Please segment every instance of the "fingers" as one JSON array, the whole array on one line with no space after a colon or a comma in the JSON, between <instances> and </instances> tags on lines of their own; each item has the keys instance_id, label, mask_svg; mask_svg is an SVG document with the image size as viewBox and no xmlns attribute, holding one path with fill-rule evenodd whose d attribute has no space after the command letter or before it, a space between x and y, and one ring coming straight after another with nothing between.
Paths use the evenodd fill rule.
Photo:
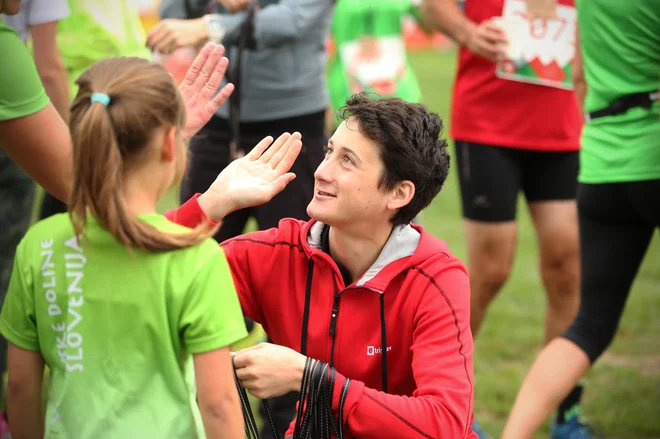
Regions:
<instances>
[{"instance_id":1,"label":"fingers","mask_svg":"<svg viewBox=\"0 0 660 439\"><path fill-rule=\"evenodd\" d=\"M225 51L224 46L216 45L212 49L208 57L199 72L192 85L193 90L199 90L203 93L205 93L204 87L213 87L204 100L208 100L212 93L216 91L227 68L228 62L227 58L222 57ZM215 79L215 84L210 83Z\"/></svg>"},{"instance_id":2,"label":"fingers","mask_svg":"<svg viewBox=\"0 0 660 439\"><path fill-rule=\"evenodd\" d=\"M162 23L157 24L148 32L147 36L146 45L149 49L154 50L156 46L156 42L160 40L166 32L166 27L164 22L160 22Z\"/></svg>"},{"instance_id":3,"label":"fingers","mask_svg":"<svg viewBox=\"0 0 660 439\"><path fill-rule=\"evenodd\" d=\"M215 62L210 72L210 76L206 78L202 78L201 71L200 74L199 81L193 82L193 87L199 87L200 91L199 98L205 102L210 99L214 92L216 92L226 71L229 62L227 58L222 56L224 49L222 46L218 46L213 51L208 61L211 63ZM201 69L203 73L205 68Z\"/></svg>"},{"instance_id":4,"label":"fingers","mask_svg":"<svg viewBox=\"0 0 660 439\"><path fill-rule=\"evenodd\" d=\"M475 32L473 39L474 43L473 50L480 55L485 57L493 61L497 61L503 58L505 51L505 46L508 42L504 31L491 20L489 20L482 23Z\"/></svg>"},{"instance_id":5,"label":"fingers","mask_svg":"<svg viewBox=\"0 0 660 439\"><path fill-rule=\"evenodd\" d=\"M297 158L301 150L302 146L301 140L297 139L294 141L278 163L275 168L276 174L279 175L283 174L289 171Z\"/></svg>"},{"instance_id":6,"label":"fingers","mask_svg":"<svg viewBox=\"0 0 660 439\"><path fill-rule=\"evenodd\" d=\"M268 163L271 159L286 143L290 139L291 135L288 133L284 133L279 136L275 142L260 156L260 161L263 163Z\"/></svg>"},{"instance_id":7,"label":"fingers","mask_svg":"<svg viewBox=\"0 0 660 439\"><path fill-rule=\"evenodd\" d=\"M293 173L287 173L277 178L277 179L270 183L271 195L271 199L276 195L284 190L288 184L296 178L296 175Z\"/></svg>"},{"instance_id":8,"label":"fingers","mask_svg":"<svg viewBox=\"0 0 660 439\"><path fill-rule=\"evenodd\" d=\"M234 84L228 83L222 88L214 98L209 101L207 105L209 106L207 110L211 113L215 113L230 97L234 90Z\"/></svg>"},{"instance_id":9,"label":"fingers","mask_svg":"<svg viewBox=\"0 0 660 439\"><path fill-rule=\"evenodd\" d=\"M267 136L262 140L247 154L247 158L251 160L256 160L260 158L264 152L273 141L273 139L271 136Z\"/></svg>"},{"instance_id":10,"label":"fingers","mask_svg":"<svg viewBox=\"0 0 660 439\"><path fill-rule=\"evenodd\" d=\"M492 21L487 21L484 27L484 36L488 39L494 42L504 43L508 42L507 41L506 35L503 29L498 26Z\"/></svg>"},{"instance_id":11,"label":"fingers","mask_svg":"<svg viewBox=\"0 0 660 439\"><path fill-rule=\"evenodd\" d=\"M153 40L152 50L155 50L161 53L165 54L169 54L173 49L172 49L175 45L175 40L173 35L168 32L165 32Z\"/></svg>"},{"instance_id":12,"label":"fingers","mask_svg":"<svg viewBox=\"0 0 660 439\"><path fill-rule=\"evenodd\" d=\"M286 142L282 147L275 151L271 158L267 162L271 168L276 169L279 164L286 155L294 142L298 141L302 138L299 132L295 132Z\"/></svg>"},{"instance_id":13,"label":"fingers","mask_svg":"<svg viewBox=\"0 0 660 439\"><path fill-rule=\"evenodd\" d=\"M247 380L255 378L254 374L251 369L252 368L244 367L240 368L236 367L236 374L239 380L243 383L244 380Z\"/></svg>"},{"instance_id":14,"label":"fingers","mask_svg":"<svg viewBox=\"0 0 660 439\"><path fill-rule=\"evenodd\" d=\"M212 100L212 95L217 91L228 65L228 58L222 57L216 65L210 77L202 87L199 96L199 100L204 104L204 117L208 116L210 118L226 101L234 90L234 86L229 84L225 85ZM199 83L194 83L192 87L193 92L198 89Z\"/></svg>"},{"instance_id":15,"label":"fingers","mask_svg":"<svg viewBox=\"0 0 660 439\"><path fill-rule=\"evenodd\" d=\"M235 354L232 359L234 367L238 372L239 369L246 368L250 363L250 356L241 353L242 351Z\"/></svg>"},{"instance_id":16,"label":"fingers","mask_svg":"<svg viewBox=\"0 0 660 439\"><path fill-rule=\"evenodd\" d=\"M481 55L493 61L497 61L501 59L504 55L505 51L505 46L501 43L495 42L494 40L482 36L478 42L478 50Z\"/></svg>"},{"instance_id":17,"label":"fingers","mask_svg":"<svg viewBox=\"0 0 660 439\"><path fill-rule=\"evenodd\" d=\"M201 70L207 62L210 55L216 45L211 43L207 43L198 54L193 61L184 78L182 85L189 87L193 85L198 77Z\"/></svg>"}]
</instances>

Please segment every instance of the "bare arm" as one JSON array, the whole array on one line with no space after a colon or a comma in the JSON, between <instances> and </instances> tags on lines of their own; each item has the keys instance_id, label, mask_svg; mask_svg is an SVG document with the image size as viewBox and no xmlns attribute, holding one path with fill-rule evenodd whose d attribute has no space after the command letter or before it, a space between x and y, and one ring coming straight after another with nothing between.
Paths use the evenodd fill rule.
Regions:
<instances>
[{"instance_id":1,"label":"bare arm","mask_svg":"<svg viewBox=\"0 0 660 439\"><path fill-rule=\"evenodd\" d=\"M70 186L73 180L73 167L71 137L67 127L53 105L49 103L45 108L33 114L23 117L0 122L0 145L12 159L43 187L48 192L62 201L67 202Z\"/></svg>"},{"instance_id":2,"label":"bare arm","mask_svg":"<svg viewBox=\"0 0 660 439\"><path fill-rule=\"evenodd\" d=\"M194 363L198 397L198 402L206 434L208 439L226 438L231 439L243 439L245 434L242 412L240 406L238 394L233 378L232 380L233 370L229 347L194 355Z\"/></svg>"},{"instance_id":3,"label":"bare arm","mask_svg":"<svg viewBox=\"0 0 660 439\"><path fill-rule=\"evenodd\" d=\"M439 31L450 37L460 45L465 47L474 53L492 61L500 59L504 53L506 39L503 32L489 20L478 24L466 17L457 4L455 0L423 0L422 7L423 20L425 28Z\"/></svg>"},{"instance_id":4,"label":"bare arm","mask_svg":"<svg viewBox=\"0 0 660 439\"><path fill-rule=\"evenodd\" d=\"M73 169L72 142L68 128L53 105L49 103L44 109L30 115L10 120L0 121L0 147L4 149L11 158L48 192L62 201L67 202L70 188L73 181ZM222 57L223 50L217 46L208 44L204 47L193 63L179 89L186 105L187 115L186 138L192 137L210 118L214 113L226 100L234 89L232 85L226 85L215 97L211 98L227 68L227 60Z\"/></svg>"},{"instance_id":5,"label":"bare arm","mask_svg":"<svg viewBox=\"0 0 660 439\"><path fill-rule=\"evenodd\" d=\"M31 439L44 437L44 417L42 405L42 384L44 368L44 361L40 352L24 350L9 342L8 359L8 376L7 399L8 415L13 439Z\"/></svg>"},{"instance_id":6,"label":"bare arm","mask_svg":"<svg viewBox=\"0 0 660 439\"><path fill-rule=\"evenodd\" d=\"M571 76L577 100L581 111L584 112L584 106L587 86L584 75L580 44L579 34L576 28L575 49L575 55L572 64Z\"/></svg>"},{"instance_id":7,"label":"bare arm","mask_svg":"<svg viewBox=\"0 0 660 439\"><path fill-rule=\"evenodd\" d=\"M70 107L68 81L67 73L61 58L56 42L56 32L57 22L49 22L32 26L30 29L32 35L34 50L34 56L36 67L47 94L58 112L64 121L68 124Z\"/></svg>"},{"instance_id":8,"label":"bare arm","mask_svg":"<svg viewBox=\"0 0 660 439\"><path fill-rule=\"evenodd\" d=\"M457 4L455 0L423 0L421 7L424 19L425 27L435 29L445 34L461 45L466 47L471 34L477 26L477 25L465 16Z\"/></svg>"}]
</instances>

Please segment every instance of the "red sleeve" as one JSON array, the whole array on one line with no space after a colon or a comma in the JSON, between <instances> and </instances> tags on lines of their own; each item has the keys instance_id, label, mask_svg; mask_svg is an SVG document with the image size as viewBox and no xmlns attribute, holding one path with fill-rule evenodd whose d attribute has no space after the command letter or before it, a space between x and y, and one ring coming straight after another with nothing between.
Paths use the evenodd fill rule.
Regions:
<instances>
[{"instance_id":1,"label":"red sleeve","mask_svg":"<svg viewBox=\"0 0 660 439\"><path fill-rule=\"evenodd\" d=\"M474 382L472 356L473 352L473 341L470 329L469 301L470 297L468 274L462 264L458 262L434 277L422 270L418 270L426 287L415 314L412 351L413 355L412 367L417 389L411 397L393 395L365 387L364 383L351 380L344 407L343 421L353 436L362 439L392 437L431 438L429 439L475 437L471 431L474 391ZM338 410L341 391L346 378L337 373L333 398L333 411Z\"/></svg>"},{"instance_id":2,"label":"red sleeve","mask_svg":"<svg viewBox=\"0 0 660 439\"><path fill-rule=\"evenodd\" d=\"M225 241L220 244L226 255L232 274L235 286L245 315L263 326L264 330L269 334L269 329L263 313L264 301L261 297L261 292L269 277L272 270L276 265L277 252L281 247L273 245L277 240L279 229L274 228L266 230L248 233Z\"/></svg>"},{"instance_id":3,"label":"red sleeve","mask_svg":"<svg viewBox=\"0 0 660 439\"><path fill-rule=\"evenodd\" d=\"M165 212L165 217L171 221L186 227L193 228L197 226L201 223L206 222L213 226L217 225L219 223L214 223L203 211L199 205L197 199L201 194L197 193L185 203L176 209Z\"/></svg>"},{"instance_id":4,"label":"red sleeve","mask_svg":"<svg viewBox=\"0 0 660 439\"><path fill-rule=\"evenodd\" d=\"M259 298L259 292L274 265L271 259L275 257L276 247L268 244L275 241L278 229L269 229L271 230L250 233L226 241L221 244L227 258L238 295L240 300L243 313L254 321L262 325L267 332L262 310L262 302ZM204 221L210 224L215 225L202 210L197 200L200 194L196 194L177 209L166 212L165 216L172 222L189 227L194 227Z\"/></svg>"}]
</instances>

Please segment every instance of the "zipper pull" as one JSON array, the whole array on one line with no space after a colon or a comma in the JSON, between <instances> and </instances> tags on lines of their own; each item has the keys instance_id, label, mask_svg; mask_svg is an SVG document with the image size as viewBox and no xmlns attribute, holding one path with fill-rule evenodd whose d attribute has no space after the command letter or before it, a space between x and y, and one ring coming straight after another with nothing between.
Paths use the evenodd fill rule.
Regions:
<instances>
[{"instance_id":1,"label":"zipper pull","mask_svg":"<svg viewBox=\"0 0 660 439\"><path fill-rule=\"evenodd\" d=\"M330 327L330 331L329 332L330 336L334 336L336 331L336 322L339 310L339 295L335 295L334 298L334 302L331 317Z\"/></svg>"}]
</instances>

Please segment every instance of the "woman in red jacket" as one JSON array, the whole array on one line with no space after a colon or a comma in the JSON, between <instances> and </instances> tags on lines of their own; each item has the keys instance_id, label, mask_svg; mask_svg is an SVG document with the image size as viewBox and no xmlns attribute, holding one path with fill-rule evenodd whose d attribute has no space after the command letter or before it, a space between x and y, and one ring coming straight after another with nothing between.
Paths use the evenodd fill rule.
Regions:
<instances>
[{"instance_id":1,"label":"woman in red jacket","mask_svg":"<svg viewBox=\"0 0 660 439\"><path fill-rule=\"evenodd\" d=\"M307 356L333 365L337 370L332 407L337 413L341 391L347 378L351 379L341 419L348 437L371 438L395 437L476 438L471 429L474 388L472 355L473 343L469 325L469 280L463 263L449 252L446 245L409 221L429 204L442 187L450 168L446 140L438 138L443 126L437 114L429 114L423 105L406 103L398 99L372 100L358 94L347 101L344 114L348 116L329 141L326 155L315 174L315 194L307 209L312 221L282 219L278 228L241 235L221 244L228 258L245 315L261 324L277 345L263 344L237 353L234 360L240 382L257 397L269 398L300 389L302 373ZM205 194L194 197L177 210L169 213L170 219L193 227L203 220L220 220L231 211L267 201L295 177L287 172L296 156L294 136L284 135L267 152L268 138L246 156L230 164Z\"/></svg>"}]
</instances>

